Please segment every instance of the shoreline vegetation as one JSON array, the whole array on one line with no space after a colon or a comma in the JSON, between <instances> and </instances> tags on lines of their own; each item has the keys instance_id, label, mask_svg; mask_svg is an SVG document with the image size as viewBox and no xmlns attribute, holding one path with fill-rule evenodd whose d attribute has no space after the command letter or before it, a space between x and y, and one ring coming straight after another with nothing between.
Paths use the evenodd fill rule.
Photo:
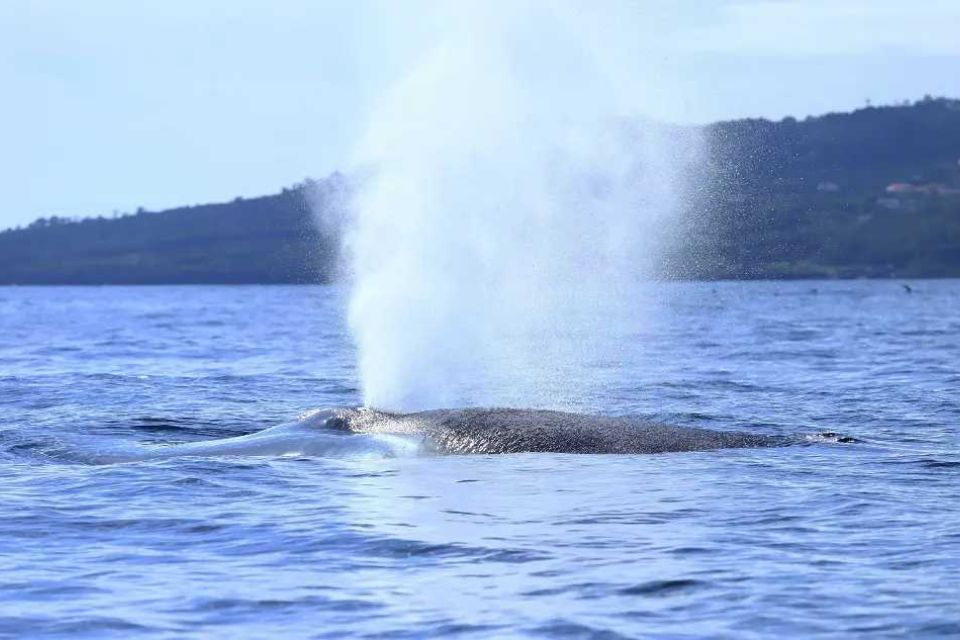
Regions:
<instances>
[{"instance_id":1,"label":"shoreline vegetation","mask_svg":"<svg viewBox=\"0 0 960 640\"><path fill-rule=\"evenodd\" d=\"M689 179L694 196L678 223L679 241L666 251L659 278L695 280L960 277L960 100L927 97L916 102L775 122L756 118L722 122L702 127L707 159L692 169ZM336 174L321 180L307 180L273 195L152 212L141 209L131 214L74 220L54 216L0 232L0 284L301 284L330 282L335 280L338 242L334 234L317 224L312 210L342 207L351 190L346 177Z\"/></svg>"}]
</instances>

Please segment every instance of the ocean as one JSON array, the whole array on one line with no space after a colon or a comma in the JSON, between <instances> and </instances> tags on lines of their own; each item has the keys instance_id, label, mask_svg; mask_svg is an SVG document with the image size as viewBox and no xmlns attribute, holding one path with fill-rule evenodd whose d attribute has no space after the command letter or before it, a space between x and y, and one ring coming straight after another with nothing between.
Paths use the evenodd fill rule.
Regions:
<instances>
[{"instance_id":1,"label":"ocean","mask_svg":"<svg viewBox=\"0 0 960 640\"><path fill-rule=\"evenodd\" d=\"M0 638L333 638L516 637L581 638L958 637L960 621L960 280L892 281L659 283L644 303L657 302L642 324L612 335L631 356L585 364L564 387L584 390L556 403L589 413L642 416L675 424L786 435L836 431L861 442L645 455L520 454L497 456L434 456L360 448L317 455L190 458L106 464L90 453L243 435L292 419L313 408L361 404L355 351L343 318L345 290L332 286L6 287L0 296Z\"/></svg>"}]
</instances>

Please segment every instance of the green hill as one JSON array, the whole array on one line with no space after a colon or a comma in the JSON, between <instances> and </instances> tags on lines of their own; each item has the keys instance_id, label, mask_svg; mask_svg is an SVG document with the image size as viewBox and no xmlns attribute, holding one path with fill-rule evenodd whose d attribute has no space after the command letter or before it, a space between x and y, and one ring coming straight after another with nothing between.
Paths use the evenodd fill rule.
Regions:
<instances>
[{"instance_id":1,"label":"green hill","mask_svg":"<svg viewBox=\"0 0 960 640\"><path fill-rule=\"evenodd\" d=\"M708 159L690 176L697 195L680 225L685 232L664 262L664 276L684 278L909 277L960 276L960 101L928 98L909 105L865 108L851 113L779 121L745 120L718 123L704 128ZM0 284L304 283L329 281L333 274L337 242L316 227L307 199L324 208L342 207L348 186L340 175L308 182L275 195L110 218L80 220L42 219L25 228L0 232Z\"/></svg>"},{"instance_id":2,"label":"green hill","mask_svg":"<svg viewBox=\"0 0 960 640\"><path fill-rule=\"evenodd\" d=\"M299 185L275 195L154 212L143 211L114 218L96 218L73 221L55 218L38 220L26 228L0 232L0 284L53 284L308 283L329 281L337 241L318 232L307 197L318 198L322 206L335 206L345 187L342 178L335 176L323 181Z\"/></svg>"},{"instance_id":3,"label":"green hill","mask_svg":"<svg viewBox=\"0 0 960 640\"><path fill-rule=\"evenodd\" d=\"M706 183L711 185L699 200L691 234L674 260L678 272L689 277L723 278L838 277L925 277L960 276L960 101L927 98L911 105L866 108L847 114L831 114L799 121L789 118L778 122L747 120L719 123L706 129L710 157Z\"/></svg>"}]
</instances>

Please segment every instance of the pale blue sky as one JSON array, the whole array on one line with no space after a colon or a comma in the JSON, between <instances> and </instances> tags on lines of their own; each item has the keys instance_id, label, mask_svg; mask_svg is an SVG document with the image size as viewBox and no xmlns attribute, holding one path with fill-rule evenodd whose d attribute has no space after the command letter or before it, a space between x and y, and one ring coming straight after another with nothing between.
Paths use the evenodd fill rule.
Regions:
<instances>
[{"instance_id":1,"label":"pale blue sky","mask_svg":"<svg viewBox=\"0 0 960 640\"><path fill-rule=\"evenodd\" d=\"M344 166L370 109L381 95L456 15L456 0L370 0L366 1L260 0L5 0L0 6L0 142L0 229L50 215L83 216L222 200L270 193L307 176L319 177ZM597 31L597 42L619 42L623 67L629 72L636 57L637 74L657 73L672 90L647 101L647 115L684 123L750 116L798 116L861 107L868 98L878 105L931 94L960 97L960 3L955 0L683 0L662 1L594 0L581 6L617 14L615 21L582 24ZM497 0L483 4L496 10Z\"/></svg>"}]
</instances>

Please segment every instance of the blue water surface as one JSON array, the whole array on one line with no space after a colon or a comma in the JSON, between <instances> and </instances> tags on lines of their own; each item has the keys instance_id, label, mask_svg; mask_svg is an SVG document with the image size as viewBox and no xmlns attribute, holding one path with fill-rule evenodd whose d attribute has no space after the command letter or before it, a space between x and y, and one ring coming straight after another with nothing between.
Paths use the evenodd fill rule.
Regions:
<instances>
[{"instance_id":1,"label":"blue water surface","mask_svg":"<svg viewBox=\"0 0 960 640\"><path fill-rule=\"evenodd\" d=\"M354 351L343 321L343 290L325 287L206 287L0 288L0 637L269 638L590 637L960 637L960 280L912 282L912 294L896 282L674 283L656 285L657 312L616 339L643 356L585 365L577 408L598 413L638 414L678 424L785 434L838 431L865 442L640 456L551 455L464 456L366 455L196 458L95 465L87 452L236 436L284 422L311 408L360 404Z\"/></svg>"}]
</instances>

